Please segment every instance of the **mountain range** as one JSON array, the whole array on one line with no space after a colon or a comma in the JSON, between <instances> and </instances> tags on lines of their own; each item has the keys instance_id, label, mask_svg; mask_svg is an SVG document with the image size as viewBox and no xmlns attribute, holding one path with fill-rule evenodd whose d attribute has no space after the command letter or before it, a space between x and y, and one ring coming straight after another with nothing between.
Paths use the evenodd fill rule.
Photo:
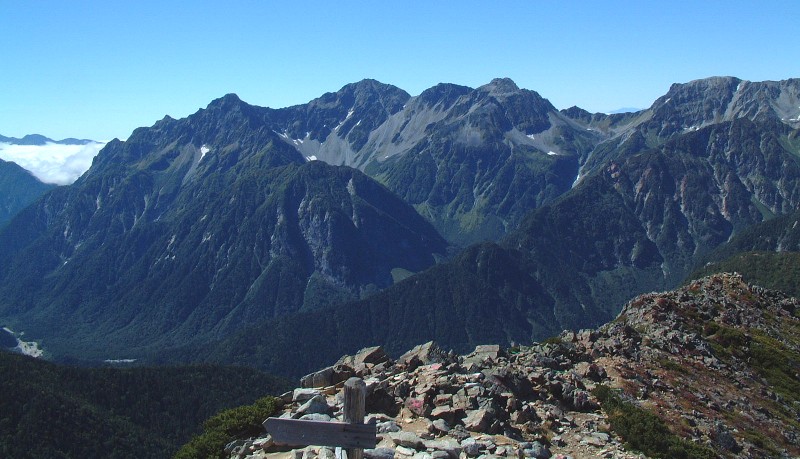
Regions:
<instances>
[{"instance_id":1,"label":"mountain range","mask_svg":"<svg viewBox=\"0 0 800 459\"><path fill-rule=\"evenodd\" d=\"M307 370L326 357L321 351L291 369L277 364L328 341L336 356L377 340L395 352L431 338L459 351L482 342L530 342L570 329L594 326L614 318L624 302L639 293L678 286L710 252L757 223L795 211L800 203L800 80L752 82L726 77L675 84L647 110L612 115L592 114L576 107L560 111L534 91L520 89L509 79L497 79L476 89L443 83L412 97L400 89L367 79L302 105L280 109L255 107L230 94L183 120L166 117L150 127L137 129L126 141L110 141L84 175L71 186L57 188L20 213L0 233L0 320L40 341L52 357L228 359L289 374Z\"/></svg>"},{"instance_id":2,"label":"mountain range","mask_svg":"<svg viewBox=\"0 0 800 459\"><path fill-rule=\"evenodd\" d=\"M55 140L39 134L28 134L21 138L7 137L0 135L0 143L4 143L16 145L41 146L50 143L62 145L85 145L94 142L93 140L85 139L68 138L60 140Z\"/></svg>"}]
</instances>

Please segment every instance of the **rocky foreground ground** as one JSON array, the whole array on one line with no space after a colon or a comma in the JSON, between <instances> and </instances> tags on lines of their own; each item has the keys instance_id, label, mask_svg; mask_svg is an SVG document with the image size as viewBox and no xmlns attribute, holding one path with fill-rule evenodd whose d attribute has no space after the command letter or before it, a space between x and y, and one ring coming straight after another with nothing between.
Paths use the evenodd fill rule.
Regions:
<instances>
[{"instance_id":1,"label":"rocky foreground ground","mask_svg":"<svg viewBox=\"0 0 800 459\"><path fill-rule=\"evenodd\" d=\"M301 387L284 395L283 417L322 420L342 419L341 386L348 377L359 376L367 384L366 421L377 425L379 445L364 452L367 458L469 458L473 457L592 458L636 458L649 456L637 451L652 419L659 419L672 435L689 445L688 457L800 457L800 325L796 299L744 283L739 275L724 274L707 277L672 292L642 295L628 303L616 320L596 330L569 332L529 347L480 346L465 357L446 352L433 343L421 344L394 361L379 347L367 348L301 380ZM276 444L267 432L263 437L240 440L227 445L231 458L333 458L340 452L333 448L312 446L291 450ZM620 410L597 391L598 386L613 388L617 400L639 413L655 414L658 418L636 417L632 431L619 422ZM668 451L648 451L651 457L668 457Z\"/></svg>"}]
</instances>

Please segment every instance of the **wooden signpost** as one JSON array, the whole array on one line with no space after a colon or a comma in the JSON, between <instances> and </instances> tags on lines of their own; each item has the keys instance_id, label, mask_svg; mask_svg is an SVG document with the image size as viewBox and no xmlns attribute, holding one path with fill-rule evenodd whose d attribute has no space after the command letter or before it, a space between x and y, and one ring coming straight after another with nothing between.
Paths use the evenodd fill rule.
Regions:
<instances>
[{"instance_id":1,"label":"wooden signpost","mask_svg":"<svg viewBox=\"0 0 800 459\"><path fill-rule=\"evenodd\" d=\"M330 422L274 418L268 418L263 424L276 443L301 446L312 445L339 447L346 448L348 459L363 459L363 449L373 448L377 445L376 428L375 424L364 424L366 390L366 386L363 380L354 377L347 380L344 386L344 405L343 422Z\"/></svg>"}]
</instances>

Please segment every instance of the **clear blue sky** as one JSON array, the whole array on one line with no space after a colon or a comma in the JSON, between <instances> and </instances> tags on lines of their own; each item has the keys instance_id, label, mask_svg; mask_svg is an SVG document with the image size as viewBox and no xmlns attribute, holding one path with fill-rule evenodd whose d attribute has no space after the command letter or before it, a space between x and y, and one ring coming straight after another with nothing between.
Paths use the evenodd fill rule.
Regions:
<instances>
[{"instance_id":1,"label":"clear blue sky","mask_svg":"<svg viewBox=\"0 0 800 459\"><path fill-rule=\"evenodd\" d=\"M797 43L800 1L547 1L292 2L252 1L132 1L0 0L0 135L19 137L34 132L54 138L77 137L97 139L126 138L135 127L151 125L165 115L185 117L230 91L249 103L277 108L305 102L351 82L370 77L399 87L414 95L442 81L477 87L496 77L512 77L520 87L535 90L560 109L575 105L593 111L607 111L622 107L647 107L672 84L715 75L730 75L756 81L800 77L800 47Z\"/></svg>"}]
</instances>

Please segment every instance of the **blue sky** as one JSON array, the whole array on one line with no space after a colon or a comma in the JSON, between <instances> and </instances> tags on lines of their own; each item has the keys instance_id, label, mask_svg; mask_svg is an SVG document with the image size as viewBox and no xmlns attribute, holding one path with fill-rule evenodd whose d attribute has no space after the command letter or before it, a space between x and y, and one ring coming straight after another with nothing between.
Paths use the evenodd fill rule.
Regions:
<instances>
[{"instance_id":1,"label":"blue sky","mask_svg":"<svg viewBox=\"0 0 800 459\"><path fill-rule=\"evenodd\" d=\"M103 140L127 137L135 127L149 126L166 114L178 118L191 114L214 99L232 91L251 104L277 108L305 102L351 82L370 77L399 87L415 95L440 81L477 87L496 77L512 77L520 87L535 90L560 109L575 105L593 111L607 111L622 107L647 107L672 84L715 75L730 75L756 81L800 77L800 47L796 44L800 1L539 1L317 2L225 1L22 1L0 0L0 135L16 137L35 132L54 138L75 137Z\"/></svg>"}]
</instances>

